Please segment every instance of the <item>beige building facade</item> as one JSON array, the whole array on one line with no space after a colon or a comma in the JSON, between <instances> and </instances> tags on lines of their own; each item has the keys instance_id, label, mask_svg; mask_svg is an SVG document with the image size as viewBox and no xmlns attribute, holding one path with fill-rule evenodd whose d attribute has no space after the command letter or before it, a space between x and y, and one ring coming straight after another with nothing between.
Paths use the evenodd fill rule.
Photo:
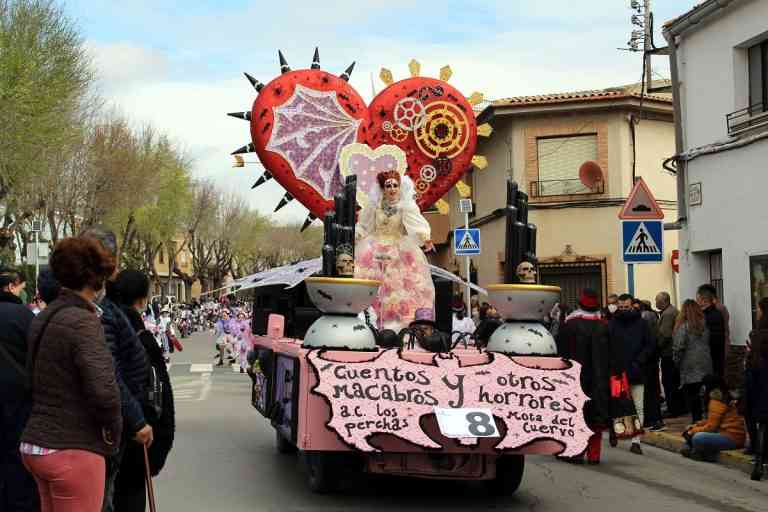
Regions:
<instances>
[{"instance_id":1,"label":"beige building facade","mask_svg":"<svg viewBox=\"0 0 768 512\"><path fill-rule=\"evenodd\" d=\"M182 303L190 302L194 298L198 298L202 291L201 283L198 279L189 287L173 270L172 256L183 241L179 239L172 242L171 248L163 246L155 257L154 268L159 279L154 284L153 296L166 297L174 297L177 302ZM176 258L176 265L183 274L191 276L194 272L191 252L186 247L181 250Z\"/></svg>"},{"instance_id":2,"label":"beige building facade","mask_svg":"<svg viewBox=\"0 0 768 512\"><path fill-rule=\"evenodd\" d=\"M566 303L574 307L579 290L585 287L594 287L604 301L608 294L629 291L627 268L621 261L619 212L633 185L633 175L644 179L659 202L668 222L676 220L676 179L662 168L662 161L675 149L672 99L663 95L643 95L633 86L603 90L541 96L510 98L493 102L478 115L478 123L488 123L494 129L490 137L480 139L477 153L488 157L487 169L470 171L464 180L471 188L475 209L470 224L481 229L482 254L472 260L480 286L501 282L503 277L505 220L501 213L506 201L506 179L511 176L529 196L529 221L538 226L537 249L542 283L561 285ZM676 280L670 263L671 251L677 248L676 232L665 232L664 264L635 266L635 296L650 300L661 290L675 294ZM602 172L603 180L590 190L579 179L579 167L586 161L596 161ZM440 265L463 273L464 263L453 256L450 244L445 244L436 258ZM446 198L451 205L449 226L461 227L464 221L457 208L458 192L454 189Z\"/></svg>"}]
</instances>

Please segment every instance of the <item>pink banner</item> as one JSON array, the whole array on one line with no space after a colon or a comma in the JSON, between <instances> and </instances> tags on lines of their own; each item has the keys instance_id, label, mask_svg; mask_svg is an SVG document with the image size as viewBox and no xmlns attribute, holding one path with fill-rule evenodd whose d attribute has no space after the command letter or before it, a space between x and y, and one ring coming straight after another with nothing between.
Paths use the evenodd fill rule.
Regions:
<instances>
[{"instance_id":1,"label":"pink banner","mask_svg":"<svg viewBox=\"0 0 768 512\"><path fill-rule=\"evenodd\" d=\"M498 431L499 442L495 446L498 450L519 448L537 440L554 440L564 445L563 456L574 456L583 452L592 433L584 422L583 408L587 398L579 386L581 365L570 361L570 367L561 369L542 369L525 367L504 354L490 354L488 363L462 367L457 356L450 354L435 354L431 364L422 364L402 359L397 349L391 349L381 352L366 362L346 362L331 360L326 352L313 350L307 356L318 377L318 383L313 392L324 397L332 408L332 417L327 426L335 431L348 446L367 452L379 451L367 441L372 434L390 434L425 448L441 448L439 444L421 429L419 419L425 415L434 414L436 409L468 410L468 431L484 435ZM477 437L460 438L461 444L477 445ZM473 410L491 410L493 420Z\"/></svg>"}]
</instances>

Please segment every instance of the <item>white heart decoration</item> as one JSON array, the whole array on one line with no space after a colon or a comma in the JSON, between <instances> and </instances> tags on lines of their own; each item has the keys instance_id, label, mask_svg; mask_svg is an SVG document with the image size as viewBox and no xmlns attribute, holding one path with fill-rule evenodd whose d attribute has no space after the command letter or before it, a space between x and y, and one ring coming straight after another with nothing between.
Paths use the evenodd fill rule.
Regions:
<instances>
[{"instance_id":1,"label":"white heart decoration","mask_svg":"<svg viewBox=\"0 0 768 512\"><path fill-rule=\"evenodd\" d=\"M371 149L368 145L360 143L352 143L343 148L340 155L339 165L342 176L357 175L358 201L362 206L367 205L369 198L374 187L378 187L377 177L381 172L396 171L402 176L407 168L407 160L405 152L397 146L391 145L382 145L375 149Z\"/></svg>"}]
</instances>

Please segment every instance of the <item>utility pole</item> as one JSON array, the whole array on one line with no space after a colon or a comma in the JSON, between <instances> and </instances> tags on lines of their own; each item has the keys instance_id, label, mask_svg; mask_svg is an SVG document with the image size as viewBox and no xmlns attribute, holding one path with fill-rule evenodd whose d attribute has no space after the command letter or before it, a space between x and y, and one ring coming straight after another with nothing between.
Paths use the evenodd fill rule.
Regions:
<instances>
[{"instance_id":1,"label":"utility pole","mask_svg":"<svg viewBox=\"0 0 768 512\"><path fill-rule=\"evenodd\" d=\"M653 49L651 45L653 38L652 30L653 30L651 7L651 0L645 0L644 3L644 59L646 83L646 91L651 88L652 82L652 73L651 60L649 52Z\"/></svg>"}]
</instances>

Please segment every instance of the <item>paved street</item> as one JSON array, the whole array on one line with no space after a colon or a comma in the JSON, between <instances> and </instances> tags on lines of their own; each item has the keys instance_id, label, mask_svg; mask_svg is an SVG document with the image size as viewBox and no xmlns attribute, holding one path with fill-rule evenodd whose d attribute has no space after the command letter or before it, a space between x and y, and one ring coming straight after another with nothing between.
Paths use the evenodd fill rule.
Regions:
<instances>
[{"instance_id":1,"label":"paved street","mask_svg":"<svg viewBox=\"0 0 768 512\"><path fill-rule=\"evenodd\" d=\"M693 462L670 453L648 447L644 457L633 456L623 447L607 450L606 463L598 468L570 466L547 457L529 457L522 490L514 497L499 499L485 495L483 487L475 483L450 484L437 481L362 478L349 484L345 492L331 497L314 495L308 490L295 456L281 456L275 452L273 429L249 406L249 378L228 368L211 370L212 342L207 334L185 340L185 352L174 354L174 363L171 369L177 398L177 441L166 468L157 481L158 506L164 512L179 512L223 510L227 512L337 510L351 511L368 510L473 510L485 508L542 511L687 511L768 511L768 482L753 483L742 473L722 467Z\"/></svg>"}]
</instances>

